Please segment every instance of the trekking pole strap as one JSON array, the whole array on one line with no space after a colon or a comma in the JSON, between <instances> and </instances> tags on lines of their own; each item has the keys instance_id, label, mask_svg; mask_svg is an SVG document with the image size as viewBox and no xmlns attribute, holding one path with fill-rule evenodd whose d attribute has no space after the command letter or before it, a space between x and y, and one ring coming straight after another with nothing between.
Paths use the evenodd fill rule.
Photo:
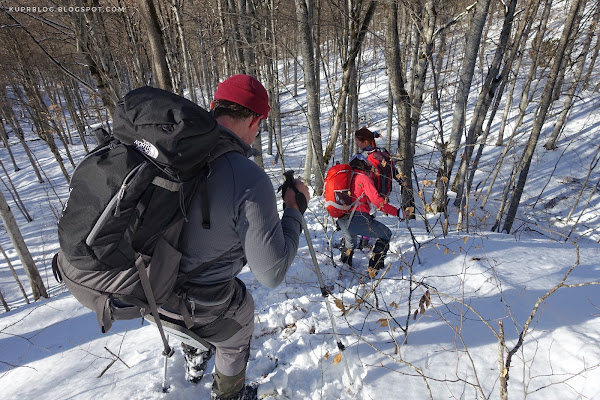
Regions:
<instances>
[{"instance_id":1,"label":"trekking pole strap","mask_svg":"<svg viewBox=\"0 0 600 400\"><path fill-rule=\"evenodd\" d=\"M149 305L162 339L164 346L163 356L170 357L173 355L174 351L169 345L168 340L164 332L156 303L146 269L146 264L141 254L137 259L135 263L136 268L137 268L141 283Z\"/></svg>"}]
</instances>

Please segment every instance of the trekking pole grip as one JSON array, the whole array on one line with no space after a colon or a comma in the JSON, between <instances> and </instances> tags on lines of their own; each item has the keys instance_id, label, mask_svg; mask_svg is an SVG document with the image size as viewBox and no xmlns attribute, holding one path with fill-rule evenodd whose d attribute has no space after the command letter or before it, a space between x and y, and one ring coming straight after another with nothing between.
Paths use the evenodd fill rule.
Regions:
<instances>
[{"instance_id":1,"label":"trekking pole grip","mask_svg":"<svg viewBox=\"0 0 600 400\"><path fill-rule=\"evenodd\" d=\"M282 196L284 200L285 205L285 194L287 189L289 188L293 190L295 194L295 199L299 210L303 215L307 208L307 200L303 193L300 192L296 186L296 183L294 177L294 170L289 170L284 173L285 180L283 184L281 185L280 189L282 192Z\"/></svg>"}]
</instances>

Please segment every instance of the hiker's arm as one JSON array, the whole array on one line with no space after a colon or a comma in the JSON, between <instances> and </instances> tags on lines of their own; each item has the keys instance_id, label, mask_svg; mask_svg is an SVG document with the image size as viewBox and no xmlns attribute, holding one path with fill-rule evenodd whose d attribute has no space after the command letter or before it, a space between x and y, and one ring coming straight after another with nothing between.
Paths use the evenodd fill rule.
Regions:
<instances>
[{"instance_id":1,"label":"hiker's arm","mask_svg":"<svg viewBox=\"0 0 600 400\"><path fill-rule=\"evenodd\" d=\"M237 223L237 230L250 268L260 283L271 288L277 287L283 280L297 253L299 240L301 232L301 214L297 209L289 207L284 210L283 218L279 219L275 194L271 183L265 174L251 189L246 190L239 204L239 215Z\"/></svg>"},{"instance_id":2,"label":"hiker's arm","mask_svg":"<svg viewBox=\"0 0 600 400\"><path fill-rule=\"evenodd\" d=\"M385 213L394 216L398 216L398 209L389 204L386 199L381 196L375 187L371 179L362 175L356 176L359 180L359 185L362 185L364 192L368 199L376 208Z\"/></svg>"}]
</instances>

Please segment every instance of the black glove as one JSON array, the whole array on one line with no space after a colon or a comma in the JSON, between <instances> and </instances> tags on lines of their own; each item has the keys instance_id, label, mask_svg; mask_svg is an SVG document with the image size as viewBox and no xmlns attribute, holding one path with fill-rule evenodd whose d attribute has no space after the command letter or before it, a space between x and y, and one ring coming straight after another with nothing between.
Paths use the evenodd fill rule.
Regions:
<instances>
[{"instance_id":1,"label":"black glove","mask_svg":"<svg viewBox=\"0 0 600 400\"><path fill-rule=\"evenodd\" d=\"M284 201L284 209L286 208L285 199L285 194L288 189L294 190L295 194L295 199L299 210L303 215L307 208L307 201L305 195L297 189L294 177L294 170L289 170L284 173L285 180L283 184L277 190L282 192L282 198Z\"/></svg>"}]
</instances>

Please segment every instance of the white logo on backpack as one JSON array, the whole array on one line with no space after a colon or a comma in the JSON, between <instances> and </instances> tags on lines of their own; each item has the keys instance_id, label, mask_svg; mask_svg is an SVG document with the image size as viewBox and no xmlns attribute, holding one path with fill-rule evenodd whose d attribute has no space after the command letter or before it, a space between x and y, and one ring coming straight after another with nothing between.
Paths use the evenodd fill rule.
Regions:
<instances>
[{"instance_id":1,"label":"white logo on backpack","mask_svg":"<svg viewBox=\"0 0 600 400\"><path fill-rule=\"evenodd\" d=\"M159 153L158 149L151 143L143 139L139 140L135 140L133 144L136 148L139 151L145 154L154 159L158 157Z\"/></svg>"}]
</instances>

